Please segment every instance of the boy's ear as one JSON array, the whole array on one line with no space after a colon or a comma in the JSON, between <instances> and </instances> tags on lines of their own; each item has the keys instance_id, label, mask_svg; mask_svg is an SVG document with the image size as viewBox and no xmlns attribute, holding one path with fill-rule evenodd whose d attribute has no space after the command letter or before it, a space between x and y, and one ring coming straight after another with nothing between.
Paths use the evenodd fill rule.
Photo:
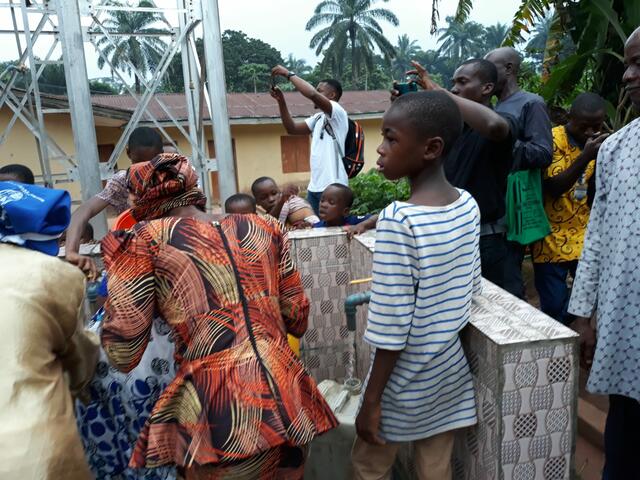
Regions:
<instances>
[{"instance_id":1,"label":"boy's ear","mask_svg":"<svg viewBox=\"0 0 640 480\"><path fill-rule=\"evenodd\" d=\"M350 211L350 208L352 207L345 207L343 211L343 217L345 217L349 215Z\"/></svg>"},{"instance_id":2,"label":"boy's ear","mask_svg":"<svg viewBox=\"0 0 640 480\"><path fill-rule=\"evenodd\" d=\"M428 161L432 161L437 159L441 157L443 153L444 147L444 140L440 137L432 137L427 140L424 146L424 160Z\"/></svg>"}]
</instances>

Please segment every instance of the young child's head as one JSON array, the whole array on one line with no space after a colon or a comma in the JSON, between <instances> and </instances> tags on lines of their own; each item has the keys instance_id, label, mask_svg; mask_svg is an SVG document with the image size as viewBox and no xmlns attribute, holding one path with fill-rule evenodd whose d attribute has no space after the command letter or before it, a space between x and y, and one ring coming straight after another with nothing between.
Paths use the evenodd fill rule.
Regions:
<instances>
[{"instance_id":1,"label":"young child's head","mask_svg":"<svg viewBox=\"0 0 640 480\"><path fill-rule=\"evenodd\" d=\"M257 204L259 205L268 212L273 208L280 198L281 190L273 179L269 177L260 177L254 181L251 187L251 190Z\"/></svg>"},{"instance_id":2,"label":"young child's head","mask_svg":"<svg viewBox=\"0 0 640 480\"><path fill-rule=\"evenodd\" d=\"M328 186L323 192L320 200L319 209L319 218L328 226L343 226L345 217L349 215L350 209L353 203L354 196L352 190L348 187L339 183L335 183Z\"/></svg>"},{"instance_id":3,"label":"young child's head","mask_svg":"<svg viewBox=\"0 0 640 480\"><path fill-rule=\"evenodd\" d=\"M587 140L602 131L606 115L606 105L604 99L597 94L586 92L577 96L570 109L568 117L568 122L565 127L570 136L583 147Z\"/></svg>"},{"instance_id":4,"label":"young child's head","mask_svg":"<svg viewBox=\"0 0 640 480\"><path fill-rule=\"evenodd\" d=\"M256 201L252 196L242 193L231 195L225 202L225 212L231 214L247 214L256 213Z\"/></svg>"},{"instance_id":5,"label":"young child's head","mask_svg":"<svg viewBox=\"0 0 640 480\"><path fill-rule=\"evenodd\" d=\"M148 127L138 127L130 135L126 149L127 154L133 163L147 162L163 152L163 143L162 138L156 130Z\"/></svg>"},{"instance_id":6,"label":"young child's head","mask_svg":"<svg viewBox=\"0 0 640 480\"><path fill-rule=\"evenodd\" d=\"M0 168L0 181L13 181L26 184L34 184L35 180L33 172L27 167L23 165L17 164L10 164L4 166Z\"/></svg>"},{"instance_id":7,"label":"young child's head","mask_svg":"<svg viewBox=\"0 0 640 480\"><path fill-rule=\"evenodd\" d=\"M447 154L461 133L463 124L460 110L447 93L436 91L407 93L394 101L383 117L382 133L383 139L377 150L380 156L377 162L379 171L388 179L395 180L405 177L413 178L425 169L441 162L441 158Z\"/></svg>"}]
</instances>

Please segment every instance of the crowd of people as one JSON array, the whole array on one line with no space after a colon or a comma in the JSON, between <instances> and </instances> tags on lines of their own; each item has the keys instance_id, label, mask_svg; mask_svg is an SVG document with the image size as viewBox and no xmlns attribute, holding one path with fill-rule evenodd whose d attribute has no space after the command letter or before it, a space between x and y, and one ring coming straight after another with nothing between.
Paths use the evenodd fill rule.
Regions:
<instances>
[{"instance_id":1,"label":"crowd of people","mask_svg":"<svg viewBox=\"0 0 640 480\"><path fill-rule=\"evenodd\" d=\"M289 250L287 235L291 229L341 227L351 236L376 228L370 305L364 338L374 349L356 421L357 438L352 451L353 476L358 479L387 479L401 443L414 442L416 474L421 479L449 479L455 431L477 423L473 379L458 335L470 319L471 298L481 292L481 276L523 299L522 261L529 249L542 311L580 333L582 365L590 369L588 389L611 398L605 433L605 480L639 478L634 465L635 434L640 427L640 287L637 224L640 120L610 135L605 131L606 103L596 93L582 93L572 102L566 125L552 126L543 99L518 87L520 56L512 48L501 48L457 67L450 92L437 85L421 65L408 72L424 91L402 94L394 88L382 124L377 170L389 180L409 179L410 198L395 201L375 215L352 216L353 195L336 146L347 139L349 118L341 103L341 83L329 78L315 87L284 67L276 66L271 74L284 77L320 111L304 122L293 121L281 90L272 88L287 133L311 136L311 179L303 199L298 188L262 175L247 192L225 199L225 214L209 214L196 172L186 157L165 148L157 131L142 126L131 133L126 150L133 166L109 179L104 190L71 213L69 193L35 185L33 173L21 164L0 167L0 248L4 345L0 350L0 477L34 479L144 479L301 479L311 440L337 426L337 420L287 339L304 335L310 306ZM528 246L511 239L507 212L509 176L522 171L538 172L549 233ZM101 241L105 272L78 251L92 218L109 206L118 216L114 229ZM633 104L640 109L640 28L626 41L624 82ZM84 317L85 275L99 283L100 308L89 322ZM54 258L64 233L66 263Z\"/></svg>"}]
</instances>

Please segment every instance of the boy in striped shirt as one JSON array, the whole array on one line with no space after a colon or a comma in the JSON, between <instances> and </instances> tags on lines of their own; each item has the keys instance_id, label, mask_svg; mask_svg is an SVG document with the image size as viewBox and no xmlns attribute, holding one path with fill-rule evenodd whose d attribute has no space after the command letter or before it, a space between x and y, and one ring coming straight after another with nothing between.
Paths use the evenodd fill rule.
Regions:
<instances>
[{"instance_id":1,"label":"boy in striped shirt","mask_svg":"<svg viewBox=\"0 0 640 480\"><path fill-rule=\"evenodd\" d=\"M419 479L447 480L451 478L451 457L455 430L476 424L476 407L471 373L458 334L469 321L472 295L479 293L481 282L479 246L480 213L475 200L465 191L454 188L447 182L443 168L443 159L461 133L462 125L461 110L476 107L459 103L447 91L408 93L397 99L384 116L382 130L383 140L379 148L379 170L391 181L408 176L412 193L407 202L395 201L381 212L378 223L373 266L373 283L365 340L376 349L356 423L358 437L354 445L352 457L356 479L387 479L401 442L414 441L416 471Z\"/></svg>"}]
</instances>

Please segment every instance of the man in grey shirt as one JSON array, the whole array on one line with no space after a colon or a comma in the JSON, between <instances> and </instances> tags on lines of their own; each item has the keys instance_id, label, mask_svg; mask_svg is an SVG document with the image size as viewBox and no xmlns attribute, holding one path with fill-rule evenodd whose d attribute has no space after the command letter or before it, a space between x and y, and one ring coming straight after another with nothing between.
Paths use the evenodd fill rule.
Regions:
<instances>
[{"instance_id":1,"label":"man in grey shirt","mask_svg":"<svg viewBox=\"0 0 640 480\"><path fill-rule=\"evenodd\" d=\"M544 100L538 95L521 90L518 84L518 75L521 63L521 58L517 51L510 47L502 47L489 52L484 58L495 64L498 71L498 80L495 91L498 101L495 108L496 112L511 115L517 119L518 127L518 138L514 144L513 153L512 171L532 169L544 169L549 166L552 160L553 142L551 130L552 126ZM521 270L525 247L517 242L508 242L508 253L505 263L504 289L521 298L525 296L523 279Z\"/></svg>"}]
</instances>

